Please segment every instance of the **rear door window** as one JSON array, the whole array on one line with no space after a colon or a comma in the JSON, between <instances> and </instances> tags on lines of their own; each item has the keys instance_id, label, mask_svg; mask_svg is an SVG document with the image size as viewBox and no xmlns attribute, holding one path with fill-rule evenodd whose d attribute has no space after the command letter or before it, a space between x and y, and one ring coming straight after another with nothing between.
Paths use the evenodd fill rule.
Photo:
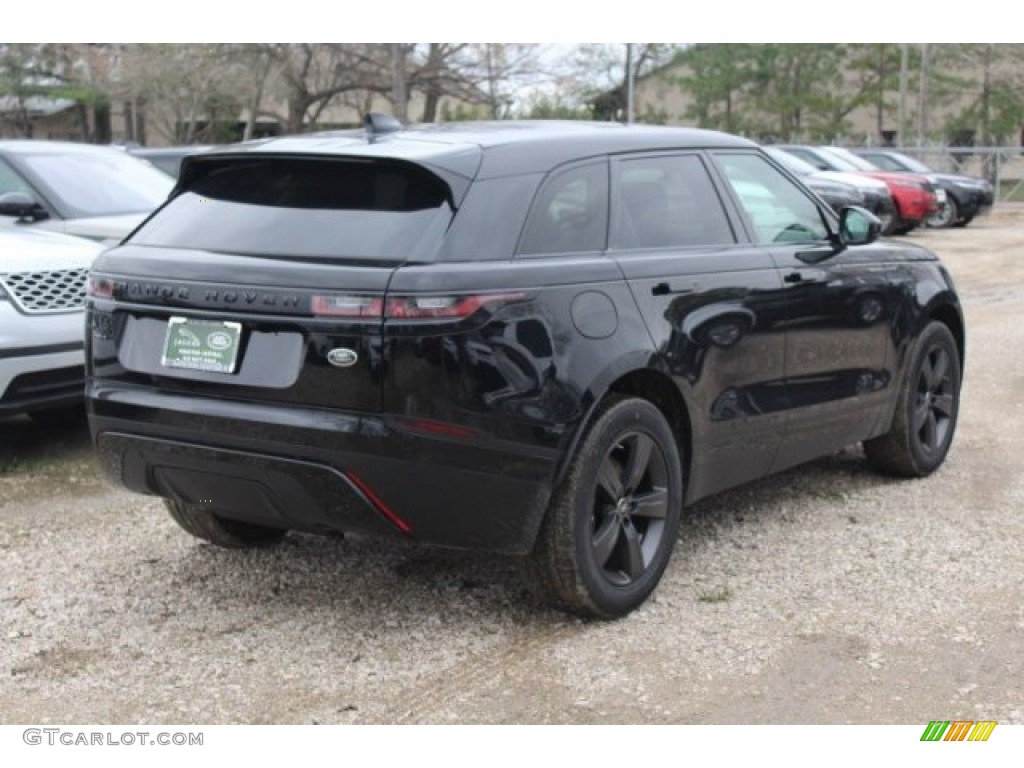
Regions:
<instances>
[{"instance_id":1,"label":"rear door window","mask_svg":"<svg viewBox=\"0 0 1024 768\"><path fill-rule=\"evenodd\" d=\"M438 177L413 163L356 159L270 158L234 158L197 161L185 182L185 190L173 199L130 239L134 244L207 250L219 252L285 257L400 262L429 259L436 251L452 218L449 187Z\"/></svg>"}]
</instances>

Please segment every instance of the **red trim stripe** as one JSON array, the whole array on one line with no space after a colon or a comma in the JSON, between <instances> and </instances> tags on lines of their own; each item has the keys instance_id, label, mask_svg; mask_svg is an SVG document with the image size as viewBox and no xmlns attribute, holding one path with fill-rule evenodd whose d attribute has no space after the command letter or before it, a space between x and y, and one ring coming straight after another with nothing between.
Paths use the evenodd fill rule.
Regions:
<instances>
[{"instance_id":1,"label":"red trim stripe","mask_svg":"<svg viewBox=\"0 0 1024 768\"><path fill-rule=\"evenodd\" d=\"M411 526L387 505L365 482L354 473L346 470L345 475L377 510L403 533L409 535L412 531Z\"/></svg>"}]
</instances>

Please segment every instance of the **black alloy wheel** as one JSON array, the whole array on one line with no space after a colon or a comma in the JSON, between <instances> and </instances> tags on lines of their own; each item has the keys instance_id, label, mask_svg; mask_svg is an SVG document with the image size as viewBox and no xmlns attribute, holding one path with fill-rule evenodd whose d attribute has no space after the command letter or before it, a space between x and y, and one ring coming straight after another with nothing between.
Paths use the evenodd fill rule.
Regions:
<instances>
[{"instance_id":1,"label":"black alloy wheel","mask_svg":"<svg viewBox=\"0 0 1024 768\"><path fill-rule=\"evenodd\" d=\"M865 454L873 466L885 472L907 477L920 477L930 474L944 462L953 438L958 416L961 380L961 366L958 348L950 330L942 322L932 321L922 332L915 346L910 369L904 382L890 431L883 435L864 442Z\"/></svg>"},{"instance_id":2,"label":"black alloy wheel","mask_svg":"<svg viewBox=\"0 0 1024 768\"><path fill-rule=\"evenodd\" d=\"M627 586L639 579L651 564L663 541L669 501L668 475L664 454L649 435L639 431L626 434L608 450L598 470L598 482L593 495L591 548L594 561L609 582L617 586Z\"/></svg>"},{"instance_id":3,"label":"black alloy wheel","mask_svg":"<svg viewBox=\"0 0 1024 768\"><path fill-rule=\"evenodd\" d=\"M954 381L950 354L943 346L936 344L927 351L924 361L919 371L912 420L912 426L916 433L915 437L922 451L929 454L938 453L947 443L955 416L955 402Z\"/></svg>"},{"instance_id":4,"label":"black alloy wheel","mask_svg":"<svg viewBox=\"0 0 1024 768\"><path fill-rule=\"evenodd\" d=\"M662 412L648 400L612 395L597 410L552 500L533 552L524 565L528 581L535 594L554 605L588 617L611 618L623 616L644 602L658 583L668 563L677 536L683 496L682 462L676 437Z\"/></svg>"}]
</instances>

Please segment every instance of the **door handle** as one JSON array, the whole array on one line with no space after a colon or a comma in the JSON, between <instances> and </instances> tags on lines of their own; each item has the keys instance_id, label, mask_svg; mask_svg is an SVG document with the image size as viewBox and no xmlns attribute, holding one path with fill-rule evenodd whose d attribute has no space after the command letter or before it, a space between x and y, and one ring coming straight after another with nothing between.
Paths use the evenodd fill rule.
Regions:
<instances>
[{"instance_id":1,"label":"door handle","mask_svg":"<svg viewBox=\"0 0 1024 768\"><path fill-rule=\"evenodd\" d=\"M795 271L785 275L782 280L788 284L804 284L823 283L826 279L824 274L818 271L809 271L807 272Z\"/></svg>"},{"instance_id":2,"label":"door handle","mask_svg":"<svg viewBox=\"0 0 1024 768\"><path fill-rule=\"evenodd\" d=\"M684 294L693 292L693 288L685 288L673 289L668 282L660 282L651 287L651 294L655 296L663 296L671 294Z\"/></svg>"}]
</instances>

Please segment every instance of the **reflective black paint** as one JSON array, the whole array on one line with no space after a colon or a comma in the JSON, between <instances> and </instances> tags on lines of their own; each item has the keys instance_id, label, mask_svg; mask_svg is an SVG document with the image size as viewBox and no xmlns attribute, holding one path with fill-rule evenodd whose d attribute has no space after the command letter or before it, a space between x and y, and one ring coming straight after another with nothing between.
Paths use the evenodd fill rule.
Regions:
<instances>
[{"instance_id":1,"label":"reflective black paint","mask_svg":"<svg viewBox=\"0 0 1024 768\"><path fill-rule=\"evenodd\" d=\"M739 242L717 247L607 251L493 260L362 266L123 246L100 256L93 273L116 283L113 299L90 298L87 400L92 429L110 477L135 489L187 500L220 492L230 515L245 517L250 506L254 523L276 514L280 526L311 530L350 529L401 535L343 480L352 471L409 525L411 538L435 544L522 553L530 551L552 493L596 403L610 391L639 391L640 381L672 391L686 412L673 417L685 460L687 502L887 431L912 341L930 317L950 324L963 352L963 322L954 289L932 253L887 242L848 249L812 266L800 259L800 245L754 245L725 192L721 194ZM522 296L458 320L312 318L308 298L317 290L412 296L513 292ZM245 343L240 374L226 382L222 375L162 371L156 359L166 321L172 314L241 321ZM353 350L358 361L346 369L330 365L327 356L336 347ZM224 289L255 299L225 305ZM267 503L251 502L253 492L266 493ZM342 511L327 496L347 497ZM614 321L597 310L605 305L614 309ZM285 491L298 477L303 493ZM540 184L536 157L528 168Z\"/></svg>"}]
</instances>

